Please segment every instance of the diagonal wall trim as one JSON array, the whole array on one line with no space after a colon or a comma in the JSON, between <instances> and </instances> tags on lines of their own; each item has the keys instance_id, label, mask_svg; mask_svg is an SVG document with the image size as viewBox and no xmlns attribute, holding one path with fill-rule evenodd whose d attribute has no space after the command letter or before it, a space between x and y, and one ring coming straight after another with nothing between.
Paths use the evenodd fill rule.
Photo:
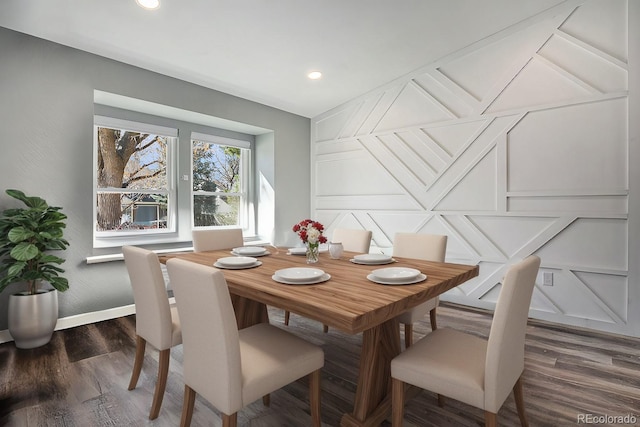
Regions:
<instances>
[{"instance_id":1,"label":"diagonal wall trim","mask_svg":"<svg viewBox=\"0 0 640 427\"><path fill-rule=\"evenodd\" d=\"M540 62L560 75L583 89L593 95L597 95L602 94L602 91L588 83L587 82L566 70L559 65L544 57L538 54L534 56L533 60Z\"/></svg>"},{"instance_id":2,"label":"diagonal wall trim","mask_svg":"<svg viewBox=\"0 0 640 427\"><path fill-rule=\"evenodd\" d=\"M438 172L429 164L423 161L415 150L408 145L406 141L397 134L390 134L388 139L384 140L380 137L376 137L388 150L390 156L392 156L399 162L403 164L408 173L410 173L416 181L421 183L424 187L428 187L431 180ZM421 167L431 173L431 176L425 178L420 174L408 163L411 161L419 163ZM411 154L409 155L404 155L401 153L396 154L396 151L401 149L407 151Z\"/></svg>"},{"instance_id":3,"label":"diagonal wall trim","mask_svg":"<svg viewBox=\"0 0 640 427\"><path fill-rule=\"evenodd\" d=\"M480 264L480 276L443 296L446 300L490 309L497 299L496 287L509 265L533 253L543 255L543 271L556 270L557 278L552 287L537 285L532 317L623 334L640 334L639 308L629 276L630 268L638 276L627 251L637 247L628 234L636 220L630 205L636 183L628 175L636 169L629 153L638 144L630 139L632 95L637 97L638 66L629 57L638 58L637 43L630 45L631 35L637 34L639 8L626 1L613 3L599 0L568 0L537 15L454 52L312 120L312 133L321 124L325 130L339 132L334 139L312 141L312 165L354 180L321 180L314 174L320 193L312 196L315 213L332 218L336 212L353 213L359 222L349 217L345 222L373 230L376 250L390 251L395 232L444 233L450 237L446 260ZM337 168L348 169L351 163L362 174L344 173ZM634 95L628 84L635 84ZM379 192L367 182L380 187Z\"/></svg>"},{"instance_id":4,"label":"diagonal wall trim","mask_svg":"<svg viewBox=\"0 0 640 427\"><path fill-rule=\"evenodd\" d=\"M481 300L503 281L505 275L509 265L505 265L500 268L494 271L487 276L482 277L482 279L477 281L474 287L467 292L467 296L472 297L478 300Z\"/></svg>"},{"instance_id":5,"label":"diagonal wall trim","mask_svg":"<svg viewBox=\"0 0 640 427\"><path fill-rule=\"evenodd\" d=\"M346 132L350 124L354 119L354 118L358 116L358 113L360 113L364 107L365 102L361 102L356 108L354 108L351 114L344 122L338 133L337 137L342 137ZM351 134L347 136L350 137L354 136L354 134Z\"/></svg>"},{"instance_id":6,"label":"diagonal wall trim","mask_svg":"<svg viewBox=\"0 0 640 427\"><path fill-rule=\"evenodd\" d=\"M477 114L483 114L494 102L502 92L527 65L531 59L529 59L519 63L515 61L504 73L502 78L496 82L492 88L486 93L477 110ZM540 38L531 51L530 57L534 57L539 50L545 45L550 38L549 32L552 32L560 26L575 9L569 12L559 15L542 26L541 31Z\"/></svg>"},{"instance_id":7,"label":"diagonal wall trim","mask_svg":"<svg viewBox=\"0 0 640 427\"><path fill-rule=\"evenodd\" d=\"M555 314L565 314L564 312L554 301L547 293L544 289L544 287L536 283L534 289L534 295L543 297L547 305L551 306L555 310ZM534 311L540 310L533 306L529 310Z\"/></svg>"},{"instance_id":8,"label":"diagonal wall trim","mask_svg":"<svg viewBox=\"0 0 640 427\"><path fill-rule=\"evenodd\" d=\"M597 294L571 270L563 270L581 292L586 296L588 300L594 303L611 319L611 323L626 323L626 318L623 318L616 313L612 308L608 306L606 302L599 298Z\"/></svg>"},{"instance_id":9,"label":"diagonal wall trim","mask_svg":"<svg viewBox=\"0 0 640 427\"><path fill-rule=\"evenodd\" d=\"M450 182L437 197L434 197L432 202L429 206L429 210L437 210L437 207L448 194L468 175L489 152L495 148L498 138L506 132L513 124L513 118L497 118L489 123L475 140L469 143L452 164L461 159L464 154L468 153L473 156L470 160L465 160L468 165L453 178L449 177ZM438 180L445 176L443 172L438 178ZM506 119L508 123L501 123ZM444 172L451 169L447 168ZM493 128L498 127L498 129Z\"/></svg>"},{"instance_id":10,"label":"diagonal wall trim","mask_svg":"<svg viewBox=\"0 0 640 427\"><path fill-rule=\"evenodd\" d=\"M378 128L381 122L397 100L400 97L404 90L405 86L404 85L389 89L385 92L385 96L380 99L376 106L377 108L377 118L373 114L368 117L372 119L372 131L376 131Z\"/></svg>"},{"instance_id":11,"label":"diagonal wall trim","mask_svg":"<svg viewBox=\"0 0 640 427\"><path fill-rule=\"evenodd\" d=\"M602 50L579 39L565 32L558 28L554 33L554 35L563 39L591 53L612 64L617 66L626 71L629 69L627 61L617 58Z\"/></svg>"},{"instance_id":12,"label":"diagonal wall trim","mask_svg":"<svg viewBox=\"0 0 640 427\"><path fill-rule=\"evenodd\" d=\"M367 105L364 101L361 105L361 111L357 112L360 113L352 119L357 123L352 125L355 130L352 135L356 137L359 135L364 135L370 132L370 130L365 129L365 124L370 121L373 113L377 107L382 101L384 93L382 93L370 102L373 107L368 110L369 111L365 110ZM376 126L372 126L373 129Z\"/></svg>"},{"instance_id":13,"label":"diagonal wall trim","mask_svg":"<svg viewBox=\"0 0 640 427\"><path fill-rule=\"evenodd\" d=\"M428 74L437 82L444 87L451 93L470 107L475 111L479 110L479 107L481 100L471 94L448 76L440 69L436 69Z\"/></svg>"},{"instance_id":14,"label":"diagonal wall trim","mask_svg":"<svg viewBox=\"0 0 640 427\"><path fill-rule=\"evenodd\" d=\"M431 194L430 197L432 201L429 210L433 210L436 205L442 201L442 200L460 181L477 163L470 167L460 175L459 172L455 177L452 167L458 159L468 151L470 147L484 135L488 128L494 123L495 118L483 124L472 136L469 140L465 142L461 149L451 160L439 174L432 185L427 192ZM486 146L487 153L493 146L493 144ZM449 183L442 184L446 179ZM482 159L479 157L478 161Z\"/></svg>"},{"instance_id":15,"label":"diagonal wall trim","mask_svg":"<svg viewBox=\"0 0 640 427\"><path fill-rule=\"evenodd\" d=\"M530 58L522 64L517 63L512 66L505 74L503 78L495 83L493 87L484 97L474 110L475 115L484 115L492 105L515 78L529 63L531 60Z\"/></svg>"},{"instance_id":16,"label":"diagonal wall trim","mask_svg":"<svg viewBox=\"0 0 640 427\"><path fill-rule=\"evenodd\" d=\"M322 145L346 142L367 136L382 136L397 133L415 131L419 131L428 132L429 129L460 124L475 122L484 122L489 123L494 120L506 116L519 115L522 117L529 113L560 109L570 106L576 106L584 104L594 103L619 99L624 99L628 97L628 91L618 91L614 92L590 95L580 99L570 100L559 102L551 102L537 105L525 108L517 108L475 116L465 117L448 121L427 123L403 127L382 131L373 131L353 137L344 137L326 140L319 140L314 143ZM477 132L481 133L481 129Z\"/></svg>"},{"instance_id":17,"label":"diagonal wall trim","mask_svg":"<svg viewBox=\"0 0 640 427\"><path fill-rule=\"evenodd\" d=\"M391 177L396 180L397 184L403 188L410 197L422 208L426 210L426 200L421 192L425 184L410 171L402 168L402 161L377 137L369 137L366 144L363 137L361 141L364 148L375 161L388 172ZM399 174L394 174L391 170L400 170Z\"/></svg>"},{"instance_id":18,"label":"diagonal wall trim","mask_svg":"<svg viewBox=\"0 0 640 427\"><path fill-rule=\"evenodd\" d=\"M443 220L448 224L450 229L465 245L470 252L475 254L476 259L472 262L478 263L482 259L482 255L474 246L470 241L472 237L475 237L483 239L490 244L494 248L496 252L500 253L504 256L499 262L504 262L508 257L488 239L486 237L469 219L466 215L460 215L456 217L461 223L467 227L466 233L459 233L457 229L448 221L446 217L442 216Z\"/></svg>"},{"instance_id":19,"label":"diagonal wall trim","mask_svg":"<svg viewBox=\"0 0 640 427\"><path fill-rule=\"evenodd\" d=\"M520 250L515 253L513 257L522 259L531 254L533 254L548 242L554 238L578 219L577 217L565 216L567 217L561 217L552 223L545 229L541 231L538 235L522 246Z\"/></svg>"},{"instance_id":20,"label":"diagonal wall trim","mask_svg":"<svg viewBox=\"0 0 640 427\"><path fill-rule=\"evenodd\" d=\"M441 111L452 119L458 118L458 116L443 104L436 98L427 90L422 86L415 82L415 80L411 80L407 85L412 87L421 93Z\"/></svg>"},{"instance_id":21,"label":"diagonal wall trim","mask_svg":"<svg viewBox=\"0 0 640 427\"><path fill-rule=\"evenodd\" d=\"M444 163L449 163L452 159L452 154L447 151L439 142L430 135L426 129L421 128L409 130L409 132L414 135L430 150ZM472 137L470 140L476 139Z\"/></svg>"}]
</instances>

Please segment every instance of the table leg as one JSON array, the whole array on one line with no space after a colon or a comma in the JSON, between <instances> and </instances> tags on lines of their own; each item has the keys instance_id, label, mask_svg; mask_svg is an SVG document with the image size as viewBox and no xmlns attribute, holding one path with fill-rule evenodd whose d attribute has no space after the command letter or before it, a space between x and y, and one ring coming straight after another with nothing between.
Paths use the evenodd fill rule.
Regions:
<instances>
[{"instance_id":1,"label":"table leg","mask_svg":"<svg viewBox=\"0 0 640 427\"><path fill-rule=\"evenodd\" d=\"M392 359L401 352L399 326L397 319L392 319L384 323L363 332L362 352L360 358L359 376L354 405L353 413L343 415L341 422L341 427L368 427L379 426L391 413L391 377L390 364Z\"/></svg>"},{"instance_id":2,"label":"table leg","mask_svg":"<svg viewBox=\"0 0 640 427\"><path fill-rule=\"evenodd\" d=\"M257 301L231 294L231 297L236 317L238 329L242 329L259 323L269 323L268 311L266 305Z\"/></svg>"}]
</instances>

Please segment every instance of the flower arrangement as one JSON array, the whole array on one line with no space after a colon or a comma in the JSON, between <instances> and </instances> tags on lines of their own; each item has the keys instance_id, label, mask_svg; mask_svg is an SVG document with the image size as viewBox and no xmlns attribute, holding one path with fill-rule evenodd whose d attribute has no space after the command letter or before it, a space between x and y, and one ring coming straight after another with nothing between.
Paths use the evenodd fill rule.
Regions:
<instances>
[{"instance_id":1,"label":"flower arrangement","mask_svg":"<svg viewBox=\"0 0 640 427\"><path fill-rule=\"evenodd\" d=\"M327 241L326 237L322 234L324 230L324 226L320 223L316 221L310 219L306 219L293 226L293 231L296 232L303 242L310 244L326 243Z\"/></svg>"},{"instance_id":2,"label":"flower arrangement","mask_svg":"<svg viewBox=\"0 0 640 427\"><path fill-rule=\"evenodd\" d=\"M320 243L327 243L327 238L323 235L324 227L321 223L310 219L306 219L293 226L293 231L297 233L300 238L305 244L307 249L306 253L307 259L307 263L314 263L318 262L319 248Z\"/></svg>"}]
</instances>

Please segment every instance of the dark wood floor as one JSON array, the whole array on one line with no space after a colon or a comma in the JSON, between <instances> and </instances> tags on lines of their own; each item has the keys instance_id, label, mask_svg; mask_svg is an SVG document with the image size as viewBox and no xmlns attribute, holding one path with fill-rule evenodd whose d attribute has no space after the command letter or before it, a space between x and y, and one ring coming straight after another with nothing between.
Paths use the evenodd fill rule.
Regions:
<instances>
[{"instance_id":1,"label":"dark wood floor","mask_svg":"<svg viewBox=\"0 0 640 427\"><path fill-rule=\"evenodd\" d=\"M55 332L50 344L35 350L17 350L12 343L0 344L0 426L178 426L183 395L181 346L172 350L170 373L160 417L154 421L147 420L155 381L158 352L148 350L137 390L127 391L134 353L135 316L122 318ZM531 426L555 426L578 425L580 414L638 417L634 424L640 425L640 340L563 328L530 322L526 343L525 401ZM341 414L350 410L354 394L361 336L351 336L332 330L323 335L321 324L292 314L289 330L323 347L326 357L322 380L322 419L325 426L338 426ZM309 426L307 391L306 384L298 382L271 395L271 407L265 408L260 401L251 404L239 414L239 425L255 427L272 426ZM429 392L423 392L406 405L405 426L477 426L483 423L483 411L450 400L443 409L437 406L435 396ZM486 337L492 320L488 313L443 304L438 310L439 327L451 327ZM221 422L216 410L198 397L192 426L220 426ZM502 426L519 426L512 395L499 412L498 419ZM269 310L272 323L282 326L282 310ZM416 338L430 331L427 323L416 324ZM598 425L625 425L613 420Z\"/></svg>"}]
</instances>

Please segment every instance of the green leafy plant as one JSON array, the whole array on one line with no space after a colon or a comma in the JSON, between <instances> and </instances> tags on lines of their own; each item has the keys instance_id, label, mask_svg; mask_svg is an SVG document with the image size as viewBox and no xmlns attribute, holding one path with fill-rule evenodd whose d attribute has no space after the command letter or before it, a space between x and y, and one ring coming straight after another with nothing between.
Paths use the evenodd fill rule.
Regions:
<instances>
[{"instance_id":1,"label":"green leafy plant","mask_svg":"<svg viewBox=\"0 0 640 427\"><path fill-rule=\"evenodd\" d=\"M58 266L66 260L50 253L51 251L64 250L70 245L63 237L63 230L66 226L65 221L68 217L59 210L63 208L49 206L45 200L39 197L26 196L22 191L10 189L5 192L10 196L23 202L27 208L10 208L3 211L0 218L0 292L12 283L25 282L28 287L28 294L36 294L42 281L48 282L57 290L62 292L68 289L68 280L58 274L65 272Z\"/></svg>"}]
</instances>

